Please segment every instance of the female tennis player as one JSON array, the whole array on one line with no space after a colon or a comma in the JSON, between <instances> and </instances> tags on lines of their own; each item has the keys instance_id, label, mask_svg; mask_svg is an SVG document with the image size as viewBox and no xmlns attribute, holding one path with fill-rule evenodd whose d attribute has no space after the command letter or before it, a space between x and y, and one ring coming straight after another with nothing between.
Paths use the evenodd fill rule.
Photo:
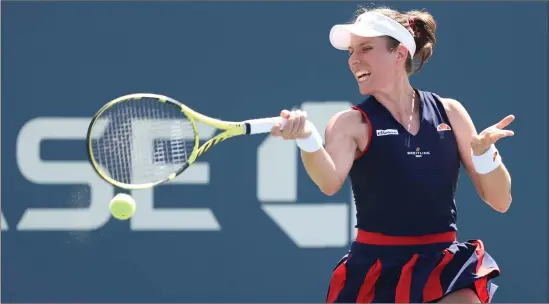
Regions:
<instances>
[{"instance_id":1,"label":"female tennis player","mask_svg":"<svg viewBox=\"0 0 549 304\"><path fill-rule=\"evenodd\" d=\"M336 49L349 51L349 67L357 82L361 93L369 96L361 103L332 117L325 131L325 148L318 133L302 111L282 111L280 115L288 120L281 132L279 124L272 129L272 135L295 140L302 151L302 161L310 177L326 195L334 195L349 175L356 202L358 234L347 255L343 257L334 270L327 296L327 302L384 302L389 303L432 302L458 302L467 303L490 302L496 286L490 281L499 275L499 268L480 240L456 241L456 206L454 201L460 163L464 165L481 198L495 210L506 213L511 203L510 177L494 144L498 140L514 133L505 129L515 118L511 115L478 134L468 113L458 101L412 87L408 77L419 70L431 55L435 44L436 23L429 13L422 11L399 12L384 8L360 11L352 24L335 25L330 32L330 41Z\"/></svg>"}]
</instances>

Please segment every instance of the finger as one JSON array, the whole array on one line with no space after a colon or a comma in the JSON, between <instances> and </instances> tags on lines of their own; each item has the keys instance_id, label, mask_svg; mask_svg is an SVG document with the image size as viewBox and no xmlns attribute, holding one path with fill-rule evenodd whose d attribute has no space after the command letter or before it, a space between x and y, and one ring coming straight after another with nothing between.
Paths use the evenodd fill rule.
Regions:
<instances>
[{"instance_id":1,"label":"finger","mask_svg":"<svg viewBox=\"0 0 549 304\"><path fill-rule=\"evenodd\" d=\"M285 128L286 128L287 122L287 121L291 115L291 112L285 109L281 111L280 115L285 121L284 127L283 128L282 124L278 124L278 129L281 131L279 136L282 136L282 129Z\"/></svg>"},{"instance_id":2,"label":"finger","mask_svg":"<svg viewBox=\"0 0 549 304\"><path fill-rule=\"evenodd\" d=\"M501 132L505 133L506 136L514 136L514 131L510 130L502 130Z\"/></svg>"},{"instance_id":3,"label":"finger","mask_svg":"<svg viewBox=\"0 0 549 304\"><path fill-rule=\"evenodd\" d=\"M282 131L282 135L284 139L289 139L295 124L294 114L293 112L287 117L287 121L285 126L283 130Z\"/></svg>"},{"instance_id":4,"label":"finger","mask_svg":"<svg viewBox=\"0 0 549 304\"><path fill-rule=\"evenodd\" d=\"M498 129L503 129L507 127L515 118L515 116L513 115L509 115L507 116L495 125L495 127L500 128Z\"/></svg>"},{"instance_id":5,"label":"finger","mask_svg":"<svg viewBox=\"0 0 549 304\"><path fill-rule=\"evenodd\" d=\"M273 127L272 129L271 127L271 135L274 136L281 136L282 134L282 133L280 129L281 129L281 125L280 123L276 123Z\"/></svg>"},{"instance_id":6,"label":"finger","mask_svg":"<svg viewBox=\"0 0 549 304\"><path fill-rule=\"evenodd\" d=\"M280 116L287 119L290 117L291 113L290 111L284 109L284 110L281 111Z\"/></svg>"},{"instance_id":7,"label":"finger","mask_svg":"<svg viewBox=\"0 0 549 304\"><path fill-rule=\"evenodd\" d=\"M490 134L492 134L488 132L484 132L480 134L473 135L471 143L472 148L473 147L486 146L490 145Z\"/></svg>"},{"instance_id":8,"label":"finger","mask_svg":"<svg viewBox=\"0 0 549 304\"><path fill-rule=\"evenodd\" d=\"M504 134L492 134L490 142L490 144L494 144L493 143L506 136Z\"/></svg>"},{"instance_id":9,"label":"finger","mask_svg":"<svg viewBox=\"0 0 549 304\"><path fill-rule=\"evenodd\" d=\"M489 138L485 139L484 134L482 135L474 135L471 143L471 147L474 149L478 149L480 147L489 146Z\"/></svg>"},{"instance_id":10,"label":"finger","mask_svg":"<svg viewBox=\"0 0 549 304\"><path fill-rule=\"evenodd\" d=\"M478 142L482 139L481 138L478 134L476 134L472 136L471 142L474 143Z\"/></svg>"},{"instance_id":11,"label":"finger","mask_svg":"<svg viewBox=\"0 0 549 304\"><path fill-rule=\"evenodd\" d=\"M491 133L487 132L483 134L482 133L480 143L484 145L486 145L490 142L491 138Z\"/></svg>"},{"instance_id":12,"label":"finger","mask_svg":"<svg viewBox=\"0 0 549 304\"><path fill-rule=\"evenodd\" d=\"M490 138L490 142L493 143L494 143L498 140L504 137L511 136L513 136L515 132L506 130L504 131L499 132L492 134L491 134Z\"/></svg>"},{"instance_id":13,"label":"finger","mask_svg":"<svg viewBox=\"0 0 549 304\"><path fill-rule=\"evenodd\" d=\"M302 113L299 120L299 125L297 137L301 137L306 130L305 129L306 121L307 121L306 117L306 113L305 115Z\"/></svg>"},{"instance_id":14,"label":"finger","mask_svg":"<svg viewBox=\"0 0 549 304\"><path fill-rule=\"evenodd\" d=\"M295 121L292 131L291 136L292 138L296 138L299 134L301 126L301 118L300 118L302 114L300 110L296 110L295 113L294 117Z\"/></svg>"}]
</instances>

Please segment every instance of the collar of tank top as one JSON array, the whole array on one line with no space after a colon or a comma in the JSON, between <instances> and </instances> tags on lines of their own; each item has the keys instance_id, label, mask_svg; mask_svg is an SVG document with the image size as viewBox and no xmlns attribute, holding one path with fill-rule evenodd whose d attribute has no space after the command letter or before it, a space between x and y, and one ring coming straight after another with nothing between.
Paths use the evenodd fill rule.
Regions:
<instances>
[{"instance_id":1,"label":"collar of tank top","mask_svg":"<svg viewBox=\"0 0 549 304\"><path fill-rule=\"evenodd\" d=\"M331 43L336 49L343 50L348 50L351 40L351 34L363 37L369 37L390 36L402 43L408 50L412 58L413 58L416 49L416 45L413 37L409 30L396 21L382 14L375 12L367 12L360 15L353 24L338 24L332 27L329 38Z\"/></svg>"}]
</instances>

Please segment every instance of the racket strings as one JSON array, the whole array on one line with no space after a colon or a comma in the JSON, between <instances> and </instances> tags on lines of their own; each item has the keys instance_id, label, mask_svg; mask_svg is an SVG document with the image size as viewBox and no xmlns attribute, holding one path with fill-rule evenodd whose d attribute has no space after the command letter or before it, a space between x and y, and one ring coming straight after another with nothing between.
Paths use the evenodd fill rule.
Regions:
<instances>
[{"instance_id":1,"label":"racket strings","mask_svg":"<svg viewBox=\"0 0 549 304\"><path fill-rule=\"evenodd\" d=\"M125 184L141 184L155 182L163 180L186 164L194 148L195 131L192 124L177 106L168 103L164 103L152 98L143 98L118 102L101 114L107 121L104 132L96 140L92 141L91 150L96 161L110 178Z\"/></svg>"}]
</instances>

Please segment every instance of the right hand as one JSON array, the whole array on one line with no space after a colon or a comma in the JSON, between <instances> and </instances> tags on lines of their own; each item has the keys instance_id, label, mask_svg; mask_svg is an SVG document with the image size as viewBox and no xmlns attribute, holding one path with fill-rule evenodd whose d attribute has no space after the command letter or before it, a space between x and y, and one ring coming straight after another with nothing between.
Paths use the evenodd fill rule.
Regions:
<instances>
[{"instance_id":1,"label":"right hand","mask_svg":"<svg viewBox=\"0 0 549 304\"><path fill-rule=\"evenodd\" d=\"M307 126L307 112L299 110L294 111L282 110L280 114L281 117L287 120L282 130L281 129L281 124L279 123L275 124L271 130L271 136L280 136L287 140L293 140L299 138L305 138L310 135L311 131Z\"/></svg>"}]
</instances>

